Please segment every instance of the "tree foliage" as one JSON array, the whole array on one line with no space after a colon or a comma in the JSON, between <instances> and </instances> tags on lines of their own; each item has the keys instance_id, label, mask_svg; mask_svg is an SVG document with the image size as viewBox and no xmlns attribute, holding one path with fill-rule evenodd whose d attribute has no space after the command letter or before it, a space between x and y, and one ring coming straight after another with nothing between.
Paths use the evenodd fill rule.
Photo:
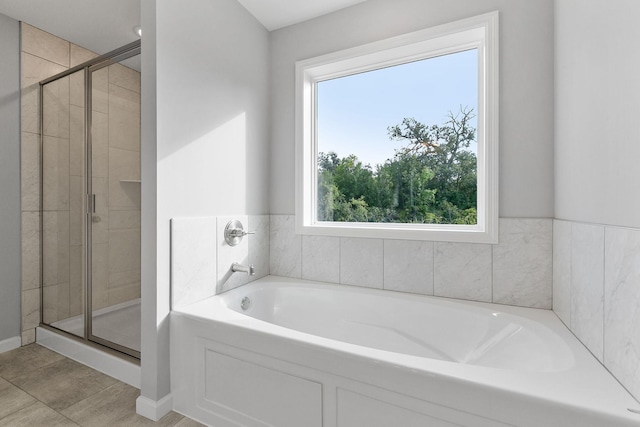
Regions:
<instances>
[{"instance_id":1,"label":"tree foliage","mask_svg":"<svg viewBox=\"0 0 640 427\"><path fill-rule=\"evenodd\" d=\"M334 152L318 153L318 220L323 221L469 224L477 224L477 156L469 149L476 136L476 131L469 122L474 118L472 109L462 108L457 114L449 113L446 121L441 125L425 125L412 118L405 118L400 124L387 128L390 141L405 144L396 150L394 157L372 168L369 164L364 164L353 154L341 158Z\"/></svg>"}]
</instances>

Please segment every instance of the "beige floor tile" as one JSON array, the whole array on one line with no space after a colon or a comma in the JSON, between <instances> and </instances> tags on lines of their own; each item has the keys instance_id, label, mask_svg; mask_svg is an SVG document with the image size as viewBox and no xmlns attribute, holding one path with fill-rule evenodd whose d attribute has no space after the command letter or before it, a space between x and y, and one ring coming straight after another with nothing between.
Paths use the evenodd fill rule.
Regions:
<instances>
[{"instance_id":1,"label":"beige floor tile","mask_svg":"<svg viewBox=\"0 0 640 427\"><path fill-rule=\"evenodd\" d=\"M12 380L14 384L55 410L62 410L116 383L117 380L74 361L66 358L42 368L36 369Z\"/></svg>"},{"instance_id":2,"label":"beige floor tile","mask_svg":"<svg viewBox=\"0 0 640 427\"><path fill-rule=\"evenodd\" d=\"M35 399L23 391L6 381L0 378L0 419L1 419L25 407L30 405L36 401Z\"/></svg>"},{"instance_id":3,"label":"beige floor tile","mask_svg":"<svg viewBox=\"0 0 640 427\"><path fill-rule=\"evenodd\" d=\"M77 426L77 425L59 413L48 407L42 403L36 402L4 418L0 419L0 427L4 426L13 427L49 427L58 426L62 427L71 426Z\"/></svg>"},{"instance_id":4,"label":"beige floor tile","mask_svg":"<svg viewBox=\"0 0 640 427\"><path fill-rule=\"evenodd\" d=\"M205 425L186 417L185 417L174 426L176 427L205 427Z\"/></svg>"},{"instance_id":5,"label":"beige floor tile","mask_svg":"<svg viewBox=\"0 0 640 427\"><path fill-rule=\"evenodd\" d=\"M10 380L28 373L34 370L64 359L63 356L39 345L35 344L32 344L7 352L0 354L0 377Z\"/></svg>"},{"instance_id":6,"label":"beige floor tile","mask_svg":"<svg viewBox=\"0 0 640 427\"><path fill-rule=\"evenodd\" d=\"M98 393L60 412L67 417L82 426L90 427L111 426L173 426L184 417L174 412L168 414L156 423L136 414L135 409L136 399L139 395L139 390L121 382L117 383Z\"/></svg>"}]
</instances>

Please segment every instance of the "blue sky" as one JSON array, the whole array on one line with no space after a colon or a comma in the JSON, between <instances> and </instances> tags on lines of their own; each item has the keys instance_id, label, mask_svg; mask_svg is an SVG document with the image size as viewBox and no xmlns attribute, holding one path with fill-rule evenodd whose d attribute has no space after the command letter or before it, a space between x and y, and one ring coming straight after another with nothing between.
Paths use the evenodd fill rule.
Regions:
<instances>
[{"instance_id":1,"label":"blue sky","mask_svg":"<svg viewBox=\"0 0 640 427\"><path fill-rule=\"evenodd\" d=\"M404 117L412 117L426 125L443 124L449 111L456 113L461 105L472 108L477 114L477 49L457 53L326 81L318 83L318 152L334 151L341 157L355 153L362 162L374 165L393 157L395 148L400 148L404 144L389 141L387 127L402 123ZM471 124L476 127L476 119Z\"/></svg>"}]
</instances>

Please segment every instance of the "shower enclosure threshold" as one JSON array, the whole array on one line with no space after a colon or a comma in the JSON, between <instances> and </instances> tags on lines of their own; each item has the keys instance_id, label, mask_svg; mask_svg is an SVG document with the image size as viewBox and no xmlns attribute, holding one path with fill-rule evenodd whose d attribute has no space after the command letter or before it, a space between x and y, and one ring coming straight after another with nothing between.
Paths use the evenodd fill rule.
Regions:
<instances>
[{"instance_id":1,"label":"shower enclosure threshold","mask_svg":"<svg viewBox=\"0 0 640 427\"><path fill-rule=\"evenodd\" d=\"M57 333L43 327L36 327L36 342L41 345L74 360L139 389L141 382L141 370L139 365L123 358L111 354L77 340L69 338L60 333Z\"/></svg>"},{"instance_id":2,"label":"shower enclosure threshold","mask_svg":"<svg viewBox=\"0 0 640 427\"><path fill-rule=\"evenodd\" d=\"M139 352L141 339L140 332L140 298L118 304L93 311L93 324L94 334L113 342L135 350ZM78 315L52 323L51 326L62 330L82 338L84 329L84 315Z\"/></svg>"}]
</instances>

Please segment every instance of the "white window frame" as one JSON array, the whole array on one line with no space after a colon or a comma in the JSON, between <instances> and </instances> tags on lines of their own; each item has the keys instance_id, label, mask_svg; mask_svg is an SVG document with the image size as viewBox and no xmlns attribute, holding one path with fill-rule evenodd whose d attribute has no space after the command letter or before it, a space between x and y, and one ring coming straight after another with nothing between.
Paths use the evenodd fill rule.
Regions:
<instances>
[{"instance_id":1,"label":"white window frame","mask_svg":"<svg viewBox=\"0 0 640 427\"><path fill-rule=\"evenodd\" d=\"M497 11L349 49L301 61L296 62L296 228L297 234L355 237L482 243L498 243L498 113L499 66L498 51L498 13ZM477 174L478 185L477 198L477 213L478 223L474 225L338 222L317 221L317 174L316 83L322 81L457 52L470 49L478 49Z\"/></svg>"}]
</instances>

